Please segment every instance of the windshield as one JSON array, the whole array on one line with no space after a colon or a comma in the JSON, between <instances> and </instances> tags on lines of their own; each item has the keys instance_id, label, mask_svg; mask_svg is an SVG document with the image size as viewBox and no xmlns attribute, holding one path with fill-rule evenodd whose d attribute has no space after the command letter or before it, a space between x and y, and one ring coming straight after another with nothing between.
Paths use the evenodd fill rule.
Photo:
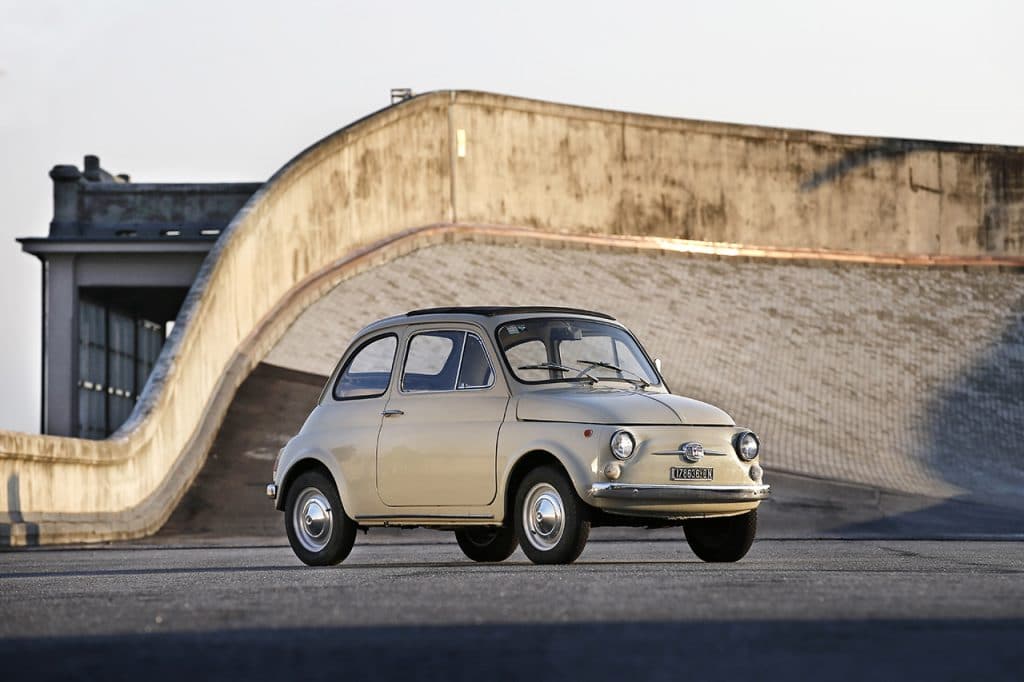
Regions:
<instances>
[{"instance_id":1,"label":"windshield","mask_svg":"<svg viewBox=\"0 0 1024 682\"><path fill-rule=\"evenodd\" d=\"M496 334L500 350L515 377L525 383L539 383L563 381L600 382L620 382L642 387L659 384L658 375L632 336L621 327L591 320L556 318L536 318L507 323L499 327Z\"/></svg>"}]
</instances>

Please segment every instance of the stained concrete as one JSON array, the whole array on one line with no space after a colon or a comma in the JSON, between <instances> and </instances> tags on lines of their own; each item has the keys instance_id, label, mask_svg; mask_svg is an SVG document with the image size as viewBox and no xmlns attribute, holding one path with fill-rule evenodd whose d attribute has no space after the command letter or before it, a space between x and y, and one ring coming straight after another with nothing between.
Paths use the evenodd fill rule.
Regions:
<instances>
[{"instance_id":1,"label":"stained concrete","mask_svg":"<svg viewBox=\"0 0 1024 682\"><path fill-rule=\"evenodd\" d=\"M1020 148L970 145L919 140L871 138L647 116L547 103L483 93L457 93L452 101L451 126L465 131L465 156L453 158L454 217L459 221L529 225L543 230L654 235L746 244L931 254L1024 254L1024 153Z\"/></svg>"}]
</instances>

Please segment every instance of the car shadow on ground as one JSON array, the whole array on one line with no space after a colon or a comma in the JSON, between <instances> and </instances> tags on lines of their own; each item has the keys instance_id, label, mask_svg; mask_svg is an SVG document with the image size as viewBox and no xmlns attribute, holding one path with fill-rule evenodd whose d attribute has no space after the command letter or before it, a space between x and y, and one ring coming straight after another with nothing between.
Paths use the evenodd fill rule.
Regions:
<instances>
[{"instance_id":1,"label":"car shadow on ground","mask_svg":"<svg viewBox=\"0 0 1024 682\"><path fill-rule=\"evenodd\" d=\"M747 621L742 620L411 626L383 626L223 630L0 640L0 656L5 662L5 680L102 679L106 680L289 679L316 680L361 679L529 680L552 679L738 680L752 678L862 680L871 677L883 679L1016 679L1024 662L1024 652L1019 645L1024 632L1024 620L907 620Z\"/></svg>"}]
</instances>

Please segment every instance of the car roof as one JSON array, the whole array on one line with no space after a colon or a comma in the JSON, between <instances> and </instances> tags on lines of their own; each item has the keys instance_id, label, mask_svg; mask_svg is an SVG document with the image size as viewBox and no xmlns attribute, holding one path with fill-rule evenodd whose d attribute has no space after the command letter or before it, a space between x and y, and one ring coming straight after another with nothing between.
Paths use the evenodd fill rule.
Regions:
<instances>
[{"instance_id":1,"label":"car roof","mask_svg":"<svg viewBox=\"0 0 1024 682\"><path fill-rule=\"evenodd\" d=\"M618 323L615 318L607 314L578 308L551 306L454 306L412 310L405 314L397 315L381 319L368 325L358 332L356 338L361 337L368 333L387 327L418 322L467 322L477 318L481 324L488 326L499 323L496 318L512 317L527 315L564 315L602 319Z\"/></svg>"},{"instance_id":2,"label":"car roof","mask_svg":"<svg viewBox=\"0 0 1024 682\"><path fill-rule=\"evenodd\" d=\"M611 320L615 320L613 316L603 313L578 308L551 306L454 306L419 309L407 312L406 317L414 316L440 314L467 315L474 315L488 317L525 314L542 313L581 315L596 317Z\"/></svg>"}]
</instances>

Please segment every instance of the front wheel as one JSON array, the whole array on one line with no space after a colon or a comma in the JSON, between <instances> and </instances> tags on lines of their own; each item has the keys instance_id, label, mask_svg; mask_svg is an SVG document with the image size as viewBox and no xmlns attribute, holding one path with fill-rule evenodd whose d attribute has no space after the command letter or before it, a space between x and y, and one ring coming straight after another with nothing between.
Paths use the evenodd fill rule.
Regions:
<instances>
[{"instance_id":1,"label":"front wheel","mask_svg":"<svg viewBox=\"0 0 1024 682\"><path fill-rule=\"evenodd\" d=\"M707 562L734 562L744 557L751 546L756 534L757 512L753 511L734 516L684 520L684 532L689 546L700 559Z\"/></svg>"},{"instance_id":2,"label":"front wheel","mask_svg":"<svg viewBox=\"0 0 1024 682\"><path fill-rule=\"evenodd\" d=\"M318 471L308 471L299 475L288 488L285 509L286 529L290 544L297 557L307 565L322 566L338 564L347 557L353 546L357 529L356 523L346 515L336 486L328 476Z\"/></svg>"},{"instance_id":3,"label":"front wheel","mask_svg":"<svg viewBox=\"0 0 1024 682\"><path fill-rule=\"evenodd\" d=\"M477 562L500 562L505 560L515 551L517 544L516 536L514 530L504 526L499 527L469 527L456 530L455 535L459 546L468 558Z\"/></svg>"},{"instance_id":4,"label":"front wheel","mask_svg":"<svg viewBox=\"0 0 1024 682\"><path fill-rule=\"evenodd\" d=\"M590 508L579 498L567 476L560 470L550 466L543 466L530 471L525 477L517 490L515 510L516 532L519 544L528 558L536 564L567 564L575 561L584 549L590 532Z\"/></svg>"}]
</instances>

